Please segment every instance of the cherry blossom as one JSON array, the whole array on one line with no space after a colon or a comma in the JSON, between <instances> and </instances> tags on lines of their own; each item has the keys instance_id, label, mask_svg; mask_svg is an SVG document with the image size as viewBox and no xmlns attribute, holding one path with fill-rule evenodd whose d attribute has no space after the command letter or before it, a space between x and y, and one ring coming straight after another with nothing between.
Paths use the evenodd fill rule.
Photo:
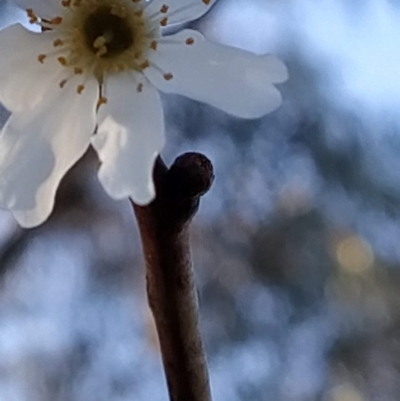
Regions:
<instances>
[{"instance_id":1,"label":"cherry blossom","mask_svg":"<svg viewBox=\"0 0 400 401\"><path fill-rule=\"evenodd\" d=\"M99 179L107 193L115 199L131 198L136 204L145 205L154 199L155 191L152 179L153 164L164 145L164 118L159 92L180 94L211 105L240 118L257 118L276 109L281 104L281 95L274 85L287 79L287 69L280 60L270 55L257 56L246 51L209 42L199 32L185 29L170 35L164 35L165 27L199 18L209 10L215 1L206 0L15 0L16 4L25 9L32 24L38 26L41 32L32 32L18 24L7 27L0 32L0 101L12 114L0 133L0 206L11 211L21 226L32 227L45 221L53 210L56 191L61 179L92 145L100 159Z\"/></svg>"}]
</instances>

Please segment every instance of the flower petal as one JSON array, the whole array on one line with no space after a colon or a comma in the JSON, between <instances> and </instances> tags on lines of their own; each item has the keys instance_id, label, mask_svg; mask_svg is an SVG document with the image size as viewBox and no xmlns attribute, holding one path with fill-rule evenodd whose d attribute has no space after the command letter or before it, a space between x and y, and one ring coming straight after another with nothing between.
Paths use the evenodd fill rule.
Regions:
<instances>
[{"instance_id":1,"label":"flower petal","mask_svg":"<svg viewBox=\"0 0 400 401\"><path fill-rule=\"evenodd\" d=\"M58 82L61 81L62 67L53 59L46 60L43 64L39 62L38 57L41 54L47 53L53 49L52 44L55 38L55 34L51 32L43 33L34 33L17 24L0 31L0 47L1 51L0 64L0 102L11 111L21 111L25 109L35 107L43 98L48 90L53 86L58 86Z\"/></svg>"},{"instance_id":2,"label":"flower petal","mask_svg":"<svg viewBox=\"0 0 400 401\"><path fill-rule=\"evenodd\" d=\"M147 16L151 16L160 20L167 18L167 25L171 25L191 21L199 18L207 12L208 12L216 0L212 0L208 1L204 0L152 0L147 6L145 10ZM165 6L169 7L165 13L164 10L166 10Z\"/></svg>"},{"instance_id":3,"label":"flower petal","mask_svg":"<svg viewBox=\"0 0 400 401\"><path fill-rule=\"evenodd\" d=\"M185 29L177 34L166 37L160 40L156 51L150 53L149 58L151 67L143 71L148 79L159 89L165 92L180 94L212 105L238 117L247 118L258 118L276 109L281 103L281 94L272 84L285 81L288 76L286 67L280 60L270 55L257 56L246 51L206 41L200 33ZM168 76L169 72L174 78L165 80ZM160 71L165 71L166 76Z\"/></svg>"},{"instance_id":4,"label":"flower petal","mask_svg":"<svg viewBox=\"0 0 400 401\"><path fill-rule=\"evenodd\" d=\"M86 83L84 92L79 96L76 92L76 88L71 81L63 89L53 93L53 96L41 103L36 109L12 114L2 131L0 138L0 205L11 210L21 226L30 227L40 224L48 217L53 208L56 190L61 179L70 168L84 153L90 144L90 137L93 133L96 120L95 107L98 94L98 84L94 81Z\"/></svg>"},{"instance_id":5,"label":"flower petal","mask_svg":"<svg viewBox=\"0 0 400 401\"><path fill-rule=\"evenodd\" d=\"M61 16L64 11L65 13L65 8L62 7L61 0L12 0L15 4L25 10L32 9L38 17L43 18L51 19L57 16Z\"/></svg>"},{"instance_id":6,"label":"flower petal","mask_svg":"<svg viewBox=\"0 0 400 401\"><path fill-rule=\"evenodd\" d=\"M141 82L136 82L130 72L109 77L106 82L105 94L108 100L107 104L100 106L98 132L92 139L92 144L96 150L102 163L99 172L99 179L106 191L115 199L120 199L131 197L135 203L143 205L148 203L155 197L155 191L152 176L154 161L164 145L164 123L162 106L160 98L156 89L152 87L144 77L140 76ZM141 93L136 89L140 83Z\"/></svg>"}]
</instances>

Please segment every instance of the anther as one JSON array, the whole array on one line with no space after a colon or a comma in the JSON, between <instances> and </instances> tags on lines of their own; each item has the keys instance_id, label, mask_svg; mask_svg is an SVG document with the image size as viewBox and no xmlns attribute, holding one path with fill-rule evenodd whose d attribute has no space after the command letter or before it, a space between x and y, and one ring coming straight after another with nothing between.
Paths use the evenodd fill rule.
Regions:
<instances>
[{"instance_id":1,"label":"anther","mask_svg":"<svg viewBox=\"0 0 400 401\"><path fill-rule=\"evenodd\" d=\"M192 37L188 37L190 38L187 38L186 43L188 45L193 45L195 41L194 40Z\"/></svg>"},{"instance_id":2,"label":"anther","mask_svg":"<svg viewBox=\"0 0 400 401\"><path fill-rule=\"evenodd\" d=\"M205 5L209 5L211 2L211 0L202 0Z\"/></svg>"},{"instance_id":3,"label":"anther","mask_svg":"<svg viewBox=\"0 0 400 401\"><path fill-rule=\"evenodd\" d=\"M84 85L78 85L77 88L77 92L78 94L82 94L82 92L83 92L85 88Z\"/></svg>"},{"instance_id":4,"label":"anther","mask_svg":"<svg viewBox=\"0 0 400 401\"><path fill-rule=\"evenodd\" d=\"M169 80L173 79L173 74L171 73L167 73L163 75L164 79L168 81L171 81Z\"/></svg>"},{"instance_id":5,"label":"anther","mask_svg":"<svg viewBox=\"0 0 400 401\"><path fill-rule=\"evenodd\" d=\"M166 13L168 12L169 8L169 6L165 4L161 7L160 12L165 14Z\"/></svg>"},{"instance_id":6,"label":"anther","mask_svg":"<svg viewBox=\"0 0 400 401\"><path fill-rule=\"evenodd\" d=\"M154 50L156 50L158 45L158 42L154 40L153 40L150 45L150 48Z\"/></svg>"},{"instance_id":7,"label":"anther","mask_svg":"<svg viewBox=\"0 0 400 401\"><path fill-rule=\"evenodd\" d=\"M64 87L67 82L67 80L66 79L62 80L59 84L59 86L61 89L64 88Z\"/></svg>"},{"instance_id":8,"label":"anther","mask_svg":"<svg viewBox=\"0 0 400 401\"><path fill-rule=\"evenodd\" d=\"M38 57L38 61L43 64L45 59L46 59L47 56L44 54L40 54Z\"/></svg>"},{"instance_id":9,"label":"anther","mask_svg":"<svg viewBox=\"0 0 400 401\"><path fill-rule=\"evenodd\" d=\"M59 63L63 66L67 66L68 62L67 64L67 61L65 57L58 57L57 59Z\"/></svg>"},{"instance_id":10,"label":"anther","mask_svg":"<svg viewBox=\"0 0 400 401\"><path fill-rule=\"evenodd\" d=\"M100 96L97 103L97 107L98 109L101 105L106 104L107 104L107 100L108 101L106 97L101 96L101 98Z\"/></svg>"},{"instance_id":11,"label":"anther","mask_svg":"<svg viewBox=\"0 0 400 401\"><path fill-rule=\"evenodd\" d=\"M59 25L61 24L63 20L62 17L56 17L52 19L47 22L51 25Z\"/></svg>"},{"instance_id":12,"label":"anther","mask_svg":"<svg viewBox=\"0 0 400 401\"><path fill-rule=\"evenodd\" d=\"M137 92L141 93L143 90L143 84L141 83L139 84L138 84L137 88Z\"/></svg>"},{"instance_id":13,"label":"anther","mask_svg":"<svg viewBox=\"0 0 400 401\"><path fill-rule=\"evenodd\" d=\"M93 46L95 49L99 49L103 47L107 42L105 37L104 36L100 36L96 38L93 44Z\"/></svg>"},{"instance_id":14,"label":"anther","mask_svg":"<svg viewBox=\"0 0 400 401\"><path fill-rule=\"evenodd\" d=\"M64 44L63 40L59 39L57 39L53 42L53 46L56 47L63 46Z\"/></svg>"},{"instance_id":15,"label":"anther","mask_svg":"<svg viewBox=\"0 0 400 401\"><path fill-rule=\"evenodd\" d=\"M72 0L62 0L61 4L62 4L63 7L70 7L71 3Z\"/></svg>"},{"instance_id":16,"label":"anther","mask_svg":"<svg viewBox=\"0 0 400 401\"><path fill-rule=\"evenodd\" d=\"M36 23L38 20L38 18L33 10L34 9L28 9L26 10L27 14L28 18L29 18L29 22L32 24Z\"/></svg>"},{"instance_id":17,"label":"anther","mask_svg":"<svg viewBox=\"0 0 400 401\"><path fill-rule=\"evenodd\" d=\"M166 17L165 17L160 21L160 25L165 27L166 26L168 22L168 18Z\"/></svg>"},{"instance_id":18,"label":"anther","mask_svg":"<svg viewBox=\"0 0 400 401\"><path fill-rule=\"evenodd\" d=\"M83 74L83 69L78 67L75 67L74 70L74 74L78 75Z\"/></svg>"}]
</instances>

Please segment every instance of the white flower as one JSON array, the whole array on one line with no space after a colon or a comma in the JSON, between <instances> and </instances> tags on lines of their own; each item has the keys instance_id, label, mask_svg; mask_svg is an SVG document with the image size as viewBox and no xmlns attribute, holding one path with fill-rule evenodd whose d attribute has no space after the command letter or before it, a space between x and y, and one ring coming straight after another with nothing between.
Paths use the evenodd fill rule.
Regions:
<instances>
[{"instance_id":1,"label":"white flower","mask_svg":"<svg viewBox=\"0 0 400 401\"><path fill-rule=\"evenodd\" d=\"M163 112L158 91L180 94L211 105L242 118L257 118L277 108L281 102L280 92L272 85L287 80L287 71L282 62L270 55L256 56L245 51L207 42L200 33L188 29L166 37L162 35L164 27L198 18L208 11L215 0L14 0L18 5L26 9L31 22L40 26L42 34L26 30L21 25L13 25L0 32L0 102L13 113L0 134L0 207L10 209L21 226L32 227L45 221L53 209L56 190L62 178L92 144L102 163L99 172L99 178L104 188L113 198L120 199L129 197L139 204L148 204L155 196L152 173L154 161L164 145L164 131Z\"/></svg>"}]
</instances>

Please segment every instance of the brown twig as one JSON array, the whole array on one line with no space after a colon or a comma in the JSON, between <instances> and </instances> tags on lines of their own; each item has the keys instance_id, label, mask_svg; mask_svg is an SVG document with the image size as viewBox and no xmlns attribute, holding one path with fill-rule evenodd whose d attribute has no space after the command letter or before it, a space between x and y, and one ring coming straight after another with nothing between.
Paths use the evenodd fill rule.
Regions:
<instances>
[{"instance_id":1,"label":"brown twig","mask_svg":"<svg viewBox=\"0 0 400 401\"><path fill-rule=\"evenodd\" d=\"M191 261L189 239L189 223L198 209L199 199L210 187L214 176L211 162L203 155L195 153L187 153L177 158L169 170L160 158L156 161L154 173L157 197L149 206L143 207L133 204L134 210L138 221L147 270L147 289L149 304L154 316L160 343L164 367L171 401L211 401L207 366L198 324L198 306Z\"/></svg>"}]
</instances>

